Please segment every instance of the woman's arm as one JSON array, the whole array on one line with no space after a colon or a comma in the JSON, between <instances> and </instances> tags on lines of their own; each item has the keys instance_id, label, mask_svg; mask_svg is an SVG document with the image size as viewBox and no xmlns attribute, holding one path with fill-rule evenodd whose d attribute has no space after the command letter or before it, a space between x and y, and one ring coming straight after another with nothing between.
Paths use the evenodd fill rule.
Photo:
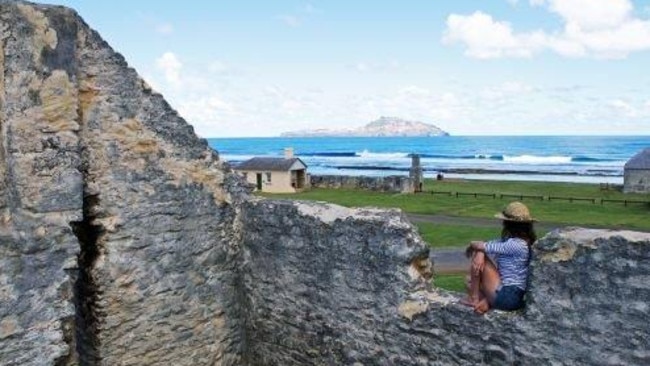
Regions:
<instances>
[{"instance_id":1,"label":"woman's arm","mask_svg":"<svg viewBox=\"0 0 650 366\"><path fill-rule=\"evenodd\" d=\"M471 259L471 271L475 274L480 274L485 266L485 243L480 241L472 241L468 247L466 251L466 255Z\"/></svg>"},{"instance_id":2,"label":"woman's arm","mask_svg":"<svg viewBox=\"0 0 650 366\"><path fill-rule=\"evenodd\" d=\"M479 241L472 241L468 247L466 249L466 254L467 258L471 258L472 257L474 253L478 251L485 252L485 242Z\"/></svg>"},{"instance_id":3,"label":"woman's arm","mask_svg":"<svg viewBox=\"0 0 650 366\"><path fill-rule=\"evenodd\" d=\"M480 251L485 252L485 242L481 241L472 241L470 244L474 251Z\"/></svg>"},{"instance_id":4,"label":"woman's arm","mask_svg":"<svg viewBox=\"0 0 650 366\"><path fill-rule=\"evenodd\" d=\"M484 244L484 248L485 252L496 255L504 255L508 256L521 255L528 255L528 246L526 242L522 239L516 238L511 238L505 241L492 241Z\"/></svg>"}]
</instances>

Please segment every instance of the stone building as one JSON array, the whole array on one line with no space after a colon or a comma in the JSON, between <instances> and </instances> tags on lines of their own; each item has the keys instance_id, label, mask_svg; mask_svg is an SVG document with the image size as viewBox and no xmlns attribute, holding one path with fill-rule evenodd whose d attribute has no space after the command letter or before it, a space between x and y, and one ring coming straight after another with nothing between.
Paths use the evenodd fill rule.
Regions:
<instances>
[{"instance_id":1,"label":"stone building","mask_svg":"<svg viewBox=\"0 0 650 366\"><path fill-rule=\"evenodd\" d=\"M624 184L623 193L650 193L650 148L646 148L631 158L624 166Z\"/></svg>"},{"instance_id":2,"label":"stone building","mask_svg":"<svg viewBox=\"0 0 650 366\"><path fill-rule=\"evenodd\" d=\"M235 167L234 170L244 177L249 183L255 186L256 190L264 192L277 193L295 193L304 190L309 182L307 174L307 165L300 159L293 156L293 150L289 148L285 150L285 156L281 158L271 157L255 157L244 162Z\"/></svg>"}]
</instances>

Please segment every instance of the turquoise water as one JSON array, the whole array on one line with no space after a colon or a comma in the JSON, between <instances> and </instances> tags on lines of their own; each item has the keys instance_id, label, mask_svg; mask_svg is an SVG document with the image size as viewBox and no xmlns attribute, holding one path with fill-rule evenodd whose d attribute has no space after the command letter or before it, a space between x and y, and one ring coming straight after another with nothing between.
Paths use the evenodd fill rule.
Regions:
<instances>
[{"instance_id":1,"label":"turquoise water","mask_svg":"<svg viewBox=\"0 0 650 366\"><path fill-rule=\"evenodd\" d=\"M410 154L420 154L425 177L433 177L440 172L447 177L459 177L471 179L492 179L622 183L623 167L626 161L641 150L650 146L650 136L488 136L451 136L445 137L326 138L230 138L208 139L210 146L218 151L223 158L234 164L255 156L282 156L284 148L292 147L295 155L308 165L310 174L368 175L374 176L407 174L411 163Z\"/></svg>"}]
</instances>

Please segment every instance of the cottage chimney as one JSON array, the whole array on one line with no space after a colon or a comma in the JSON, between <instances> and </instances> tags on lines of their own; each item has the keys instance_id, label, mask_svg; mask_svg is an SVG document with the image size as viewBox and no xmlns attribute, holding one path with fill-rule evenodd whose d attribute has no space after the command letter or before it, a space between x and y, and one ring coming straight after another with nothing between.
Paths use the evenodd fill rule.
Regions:
<instances>
[{"instance_id":1,"label":"cottage chimney","mask_svg":"<svg viewBox=\"0 0 650 366\"><path fill-rule=\"evenodd\" d=\"M284 155L285 159L290 159L294 157L293 152L293 148L285 148L284 151Z\"/></svg>"}]
</instances>

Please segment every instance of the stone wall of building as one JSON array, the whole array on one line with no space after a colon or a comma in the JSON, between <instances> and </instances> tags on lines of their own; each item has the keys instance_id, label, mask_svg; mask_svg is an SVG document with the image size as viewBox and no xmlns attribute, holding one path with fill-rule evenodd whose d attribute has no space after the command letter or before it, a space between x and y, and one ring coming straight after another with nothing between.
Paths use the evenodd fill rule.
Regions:
<instances>
[{"instance_id":1,"label":"stone wall of building","mask_svg":"<svg viewBox=\"0 0 650 366\"><path fill-rule=\"evenodd\" d=\"M623 193L650 193L650 170L642 170L626 169L624 173L624 178Z\"/></svg>"}]
</instances>

